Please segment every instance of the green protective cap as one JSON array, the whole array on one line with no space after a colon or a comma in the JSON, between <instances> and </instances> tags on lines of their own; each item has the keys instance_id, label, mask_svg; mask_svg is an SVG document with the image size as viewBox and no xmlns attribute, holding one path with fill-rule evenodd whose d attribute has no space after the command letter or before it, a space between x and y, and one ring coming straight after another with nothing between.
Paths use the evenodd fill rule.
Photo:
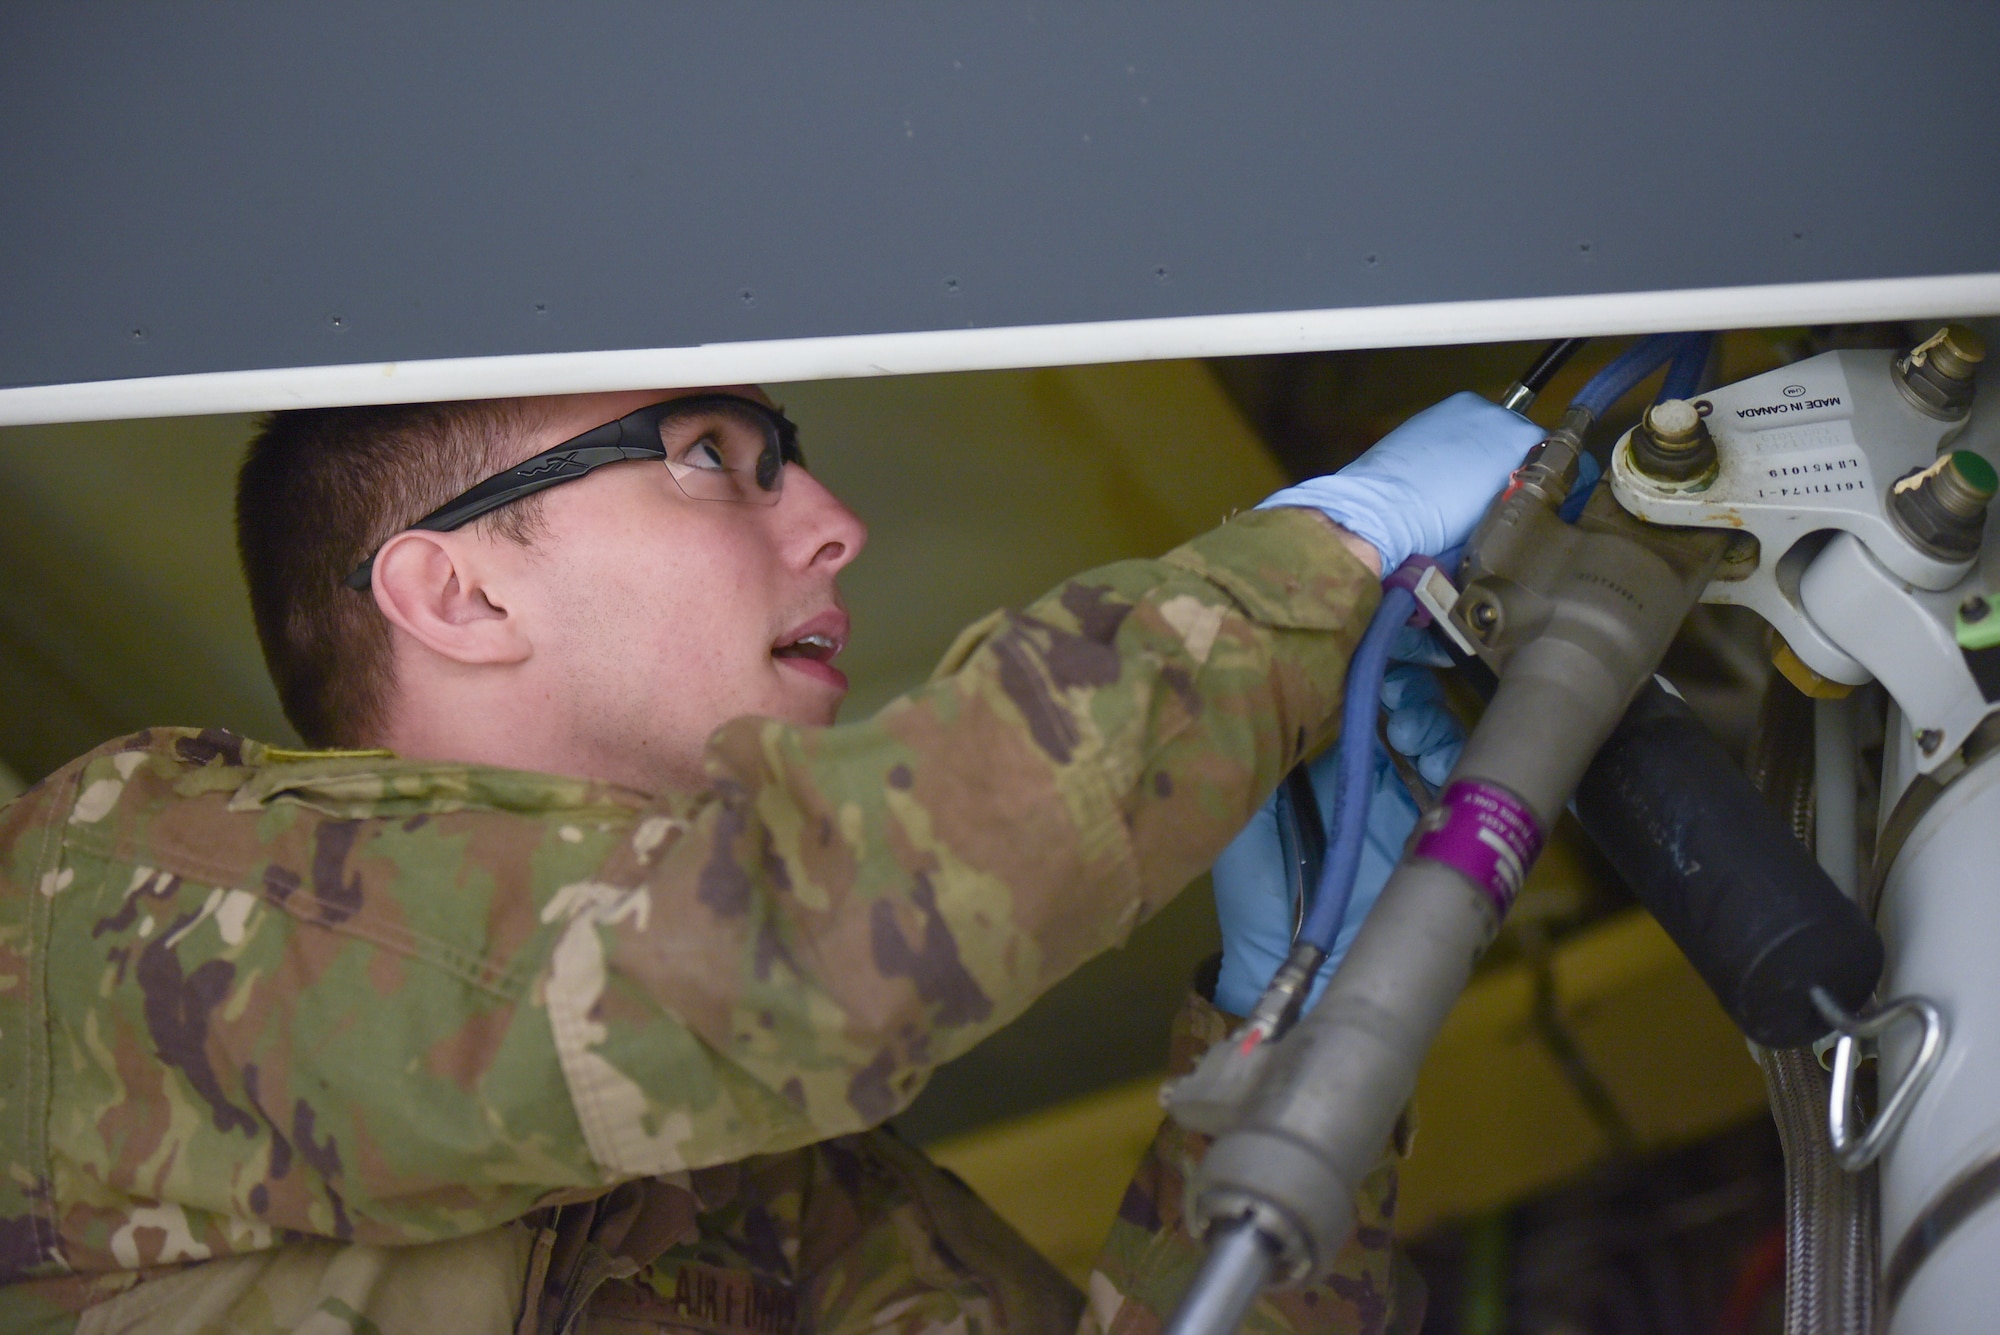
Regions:
<instances>
[{"instance_id":1,"label":"green protective cap","mask_svg":"<svg viewBox=\"0 0 2000 1335\"><path fill-rule=\"evenodd\" d=\"M2000 491L2000 475L1996 475L1993 465L1980 455L1966 450L1958 450L1950 456L1953 468L1967 487L1990 498Z\"/></svg>"},{"instance_id":2,"label":"green protective cap","mask_svg":"<svg viewBox=\"0 0 2000 1335\"><path fill-rule=\"evenodd\" d=\"M1973 611L1978 612L1977 602L1983 602L1986 610L1983 616L1968 620L1964 604L1957 612L1955 624L1955 638L1961 649L1970 651L2000 647L2000 598L1989 594L1976 599Z\"/></svg>"}]
</instances>

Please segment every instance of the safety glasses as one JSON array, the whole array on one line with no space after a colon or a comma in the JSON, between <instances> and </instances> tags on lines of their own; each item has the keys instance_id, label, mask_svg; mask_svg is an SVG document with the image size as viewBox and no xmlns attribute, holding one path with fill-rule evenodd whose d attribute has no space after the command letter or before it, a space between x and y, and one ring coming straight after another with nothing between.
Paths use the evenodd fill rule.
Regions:
<instances>
[{"instance_id":1,"label":"safety glasses","mask_svg":"<svg viewBox=\"0 0 2000 1335\"><path fill-rule=\"evenodd\" d=\"M706 394L674 399L648 406L564 442L482 482L406 527L430 531L452 531L525 496L581 477L607 464L636 460L661 460L684 496L696 500L765 505L776 504L782 490L785 463L804 465L795 425L780 412L754 400L727 394ZM343 581L348 588L364 591L371 588L373 553Z\"/></svg>"}]
</instances>

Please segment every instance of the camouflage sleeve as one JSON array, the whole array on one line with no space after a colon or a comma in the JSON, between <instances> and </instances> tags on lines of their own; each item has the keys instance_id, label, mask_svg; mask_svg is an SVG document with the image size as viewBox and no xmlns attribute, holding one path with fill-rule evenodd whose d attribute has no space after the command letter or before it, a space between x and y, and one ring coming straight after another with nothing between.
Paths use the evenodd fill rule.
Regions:
<instances>
[{"instance_id":1,"label":"camouflage sleeve","mask_svg":"<svg viewBox=\"0 0 2000 1335\"><path fill-rule=\"evenodd\" d=\"M1164 1120L1135 1173L1087 1285L1087 1302L1077 1335L1159 1335L1180 1303L1206 1253L1184 1226L1185 1185L1208 1147L1209 1139ZM1240 1327L1244 1335L1409 1335L1421 1329L1426 1297L1423 1279L1392 1240L1400 1159L1407 1155L1411 1125L1407 1112L1390 1143L1362 1182L1356 1198L1357 1227L1327 1276L1310 1284L1265 1292ZM1240 1023L1195 991L1173 1022L1169 1074L1186 1075L1204 1053Z\"/></svg>"},{"instance_id":2,"label":"camouflage sleeve","mask_svg":"<svg viewBox=\"0 0 2000 1335\"><path fill-rule=\"evenodd\" d=\"M864 722L818 730L739 718L710 739L705 790L650 799L578 780L372 757L298 757L219 733L158 730L114 743L60 771L0 814L0 1156L0 1278L162 1265L265 1246L288 1232L387 1244L459 1236L617 1180L736 1160L871 1126L906 1104L933 1068L1004 1023L1082 960L1114 943L1210 861L1288 765L1332 726L1345 659L1376 597L1376 584L1315 515L1278 510L1248 514L1156 561L1122 563L1079 576L1024 610L998 613L962 636L932 681Z\"/></svg>"}]
</instances>

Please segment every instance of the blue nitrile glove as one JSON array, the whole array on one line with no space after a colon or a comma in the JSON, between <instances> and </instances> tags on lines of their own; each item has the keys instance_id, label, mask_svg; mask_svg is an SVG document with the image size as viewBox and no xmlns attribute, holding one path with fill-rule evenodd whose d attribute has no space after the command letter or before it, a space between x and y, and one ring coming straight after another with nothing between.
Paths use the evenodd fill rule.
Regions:
<instances>
[{"instance_id":1,"label":"blue nitrile glove","mask_svg":"<svg viewBox=\"0 0 2000 1335\"><path fill-rule=\"evenodd\" d=\"M1470 392L1459 392L1407 420L1337 473L1305 481L1275 493L1256 508L1291 506L1315 509L1377 548L1385 576L1412 554L1436 555L1464 542L1525 454L1547 434L1537 425Z\"/></svg>"},{"instance_id":2,"label":"blue nitrile glove","mask_svg":"<svg viewBox=\"0 0 2000 1335\"><path fill-rule=\"evenodd\" d=\"M1389 747L1412 760L1423 781L1434 790L1440 788L1463 751L1466 735L1460 722L1445 707L1442 685L1427 667L1410 663L1397 663L1387 669L1380 697L1387 714L1384 731Z\"/></svg>"},{"instance_id":3,"label":"blue nitrile glove","mask_svg":"<svg viewBox=\"0 0 2000 1335\"><path fill-rule=\"evenodd\" d=\"M1247 1015L1290 950L1294 917L1289 876L1279 838L1274 794L1218 858L1212 873L1224 953L1215 998L1218 1008L1235 1015ZM1419 812L1390 761L1378 750L1356 883L1334 949L1315 979L1308 1003L1316 1001L1400 857ZM1392 746L1412 759L1428 783L1437 784L1447 775L1464 743L1464 730L1443 706L1441 688L1426 667L1398 664L1385 677L1382 702L1390 710L1387 731ZM1337 787L1337 749L1330 748L1308 766L1329 843Z\"/></svg>"}]
</instances>

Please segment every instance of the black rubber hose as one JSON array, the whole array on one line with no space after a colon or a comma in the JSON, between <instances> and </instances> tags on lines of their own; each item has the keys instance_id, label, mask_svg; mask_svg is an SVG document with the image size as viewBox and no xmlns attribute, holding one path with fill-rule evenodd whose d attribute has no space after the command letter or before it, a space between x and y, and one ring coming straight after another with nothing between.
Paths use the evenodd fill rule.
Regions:
<instances>
[{"instance_id":1,"label":"black rubber hose","mask_svg":"<svg viewBox=\"0 0 2000 1335\"><path fill-rule=\"evenodd\" d=\"M1537 396L1570 359L1588 340L1584 338L1566 338L1556 340L1547 345L1529 368L1520 378L1519 383Z\"/></svg>"},{"instance_id":2,"label":"black rubber hose","mask_svg":"<svg viewBox=\"0 0 2000 1335\"><path fill-rule=\"evenodd\" d=\"M1812 986L1822 986L1852 1014L1860 1010L1872 994L1885 962L1882 940L1859 908L1839 891L1783 818L1684 702L1650 681L1580 781L1572 806L1579 822L1639 899L1687 956L1734 1022L1754 1041L1770 1049L1798 1048L1818 1040L1828 1029L1809 998ZM1488 667L1446 645L1468 682L1485 699L1497 685Z\"/></svg>"},{"instance_id":3,"label":"black rubber hose","mask_svg":"<svg viewBox=\"0 0 2000 1335\"><path fill-rule=\"evenodd\" d=\"M1745 1035L1767 1048L1792 1048L1811 1043L1828 1030L1809 997L1812 987L1824 987L1849 1012L1860 1011L1874 990L1885 960L1881 939L1856 905L1842 894L1686 704L1650 682L1592 763L1576 793L1575 810L1581 824L1685 954Z\"/></svg>"}]
</instances>

